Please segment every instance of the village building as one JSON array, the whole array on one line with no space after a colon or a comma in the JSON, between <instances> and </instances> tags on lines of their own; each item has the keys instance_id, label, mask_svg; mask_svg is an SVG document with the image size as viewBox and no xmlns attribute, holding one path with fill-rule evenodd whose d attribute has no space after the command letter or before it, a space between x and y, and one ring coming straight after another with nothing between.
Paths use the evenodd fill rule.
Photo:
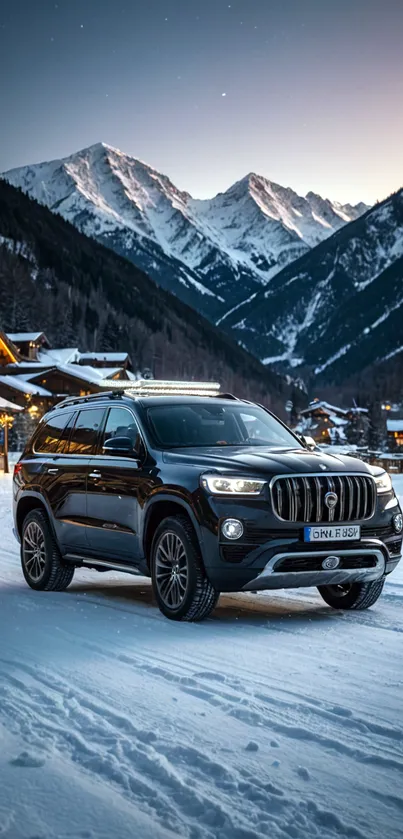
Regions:
<instances>
[{"instance_id":1,"label":"village building","mask_svg":"<svg viewBox=\"0 0 403 839\"><path fill-rule=\"evenodd\" d=\"M390 449L392 450L396 447L403 447L403 422L403 418L399 419L390 419L388 418L386 423L387 427L387 431L389 444Z\"/></svg>"},{"instance_id":2,"label":"village building","mask_svg":"<svg viewBox=\"0 0 403 839\"><path fill-rule=\"evenodd\" d=\"M7 434L13 446L17 448L22 446L39 418L56 403L67 396L84 396L101 391L106 388L108 380L121 381L135 380L137 376L131 370L132 362L127 352L105 353L81 353L77 347L69 348L53 348L43 332L12 333L6 334L0 331L0 441L0 469L4 463L4 436L1 432L2 424L2 417L7 416Z\"/></svg>"},{"instance_id":3,"label":"village building","mask_svg":"<svg viewBox=\"0 0 403 839\"><path fill-rule=\"evenodd\" d=\"M315 399L308 407L300 412L298 423L294 429L298 433L312 437L317 443L326 444L335 444L345 442L345 429L348 424L348 411L333 405L327 402Z\"/></svg>"}]
</instances>

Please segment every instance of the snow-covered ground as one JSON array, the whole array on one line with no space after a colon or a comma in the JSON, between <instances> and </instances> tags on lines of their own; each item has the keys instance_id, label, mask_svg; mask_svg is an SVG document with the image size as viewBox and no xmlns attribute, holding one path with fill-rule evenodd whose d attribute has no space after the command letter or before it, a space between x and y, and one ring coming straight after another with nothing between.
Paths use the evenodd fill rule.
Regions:
<instances>
[{"instance_id":1,"label":"snow-covered ground","mask_svg":"<svg viewBox=\"0 0 403 839\"><path fill-rule=\"evenodd\" d=\"M20 571L17 545L12 534L10 477L0 477L0 839L269 839L396 839L402 836L403 804L402 644L403 620L403 568L388 580L382 600L369 612L342 615L327 608L314 591L222 597L214 616L203 624L173 624L164 619L154 605L148 581L81 571L67 593L35 593L25 585ZM395 480L403 496L403 476Z\"/></svg>"}]
</instances>

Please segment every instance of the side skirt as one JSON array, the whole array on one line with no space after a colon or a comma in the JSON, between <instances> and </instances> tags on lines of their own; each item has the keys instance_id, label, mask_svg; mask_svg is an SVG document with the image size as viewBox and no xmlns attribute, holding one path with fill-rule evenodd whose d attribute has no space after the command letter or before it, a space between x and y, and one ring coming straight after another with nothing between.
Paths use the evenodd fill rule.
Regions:
<instances>
[{"instance_id":1,"label":"side skirt","mask_svg":"<svg viewBox=\"0 0 403 839\"><path fill-rule=\"evenodd\" d=\"M73 554L66 554L63 558L65 562L71 563L76 566L83 566L93 568L102 571L113 571L113 570L126 573L137 576L149 576L149 574L145 574L144 570L130 564L113 562L113 561L106 560Z\"/></svg>"}]
</instances>

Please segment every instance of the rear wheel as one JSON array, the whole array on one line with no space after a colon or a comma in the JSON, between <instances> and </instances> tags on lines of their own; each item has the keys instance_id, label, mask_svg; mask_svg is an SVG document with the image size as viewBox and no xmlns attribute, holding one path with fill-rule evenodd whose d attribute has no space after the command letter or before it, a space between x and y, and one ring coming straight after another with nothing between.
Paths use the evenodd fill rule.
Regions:
<instances>
[{"instance_id":1,"label":"rear wheel","mask_svg":"<svg viewBox=\"0 0 403 839\"><path fill-rule=\"evenodd\" d=\"M207 617L215 607L219 598L219 594L207 578L203 565L196 536L187 518L183 516L164 519L155 532L151 552L151 568L153 588L160 610L168 619L181 621L200 621Z\"/></svg>"},{"instance_id":2,"label":"rear wheel","mask_svg":"<svg viewBox=\"0 0 403 839\"><path fill-rule=\"evenodd\" d=\"M46 514L36 508L28 514L23 523L21 539L21 561L23 573L26 581L30 587L36 590L57 591L65 590L72 581L74 574L74 567L63 562L62 556L55 540Z\"/></svg>"},{"instance_id":3,"label":"rear wheel","mask_svg":"<svg viewBox=\"0 0 403 839\"><path fill-rule=\"evenodd\" d=\"M318 587L319 592L326 603L333 608L341 610L363 610L372 606L378 599L383 591L384 583L384 578L377 581L365 583L355 583L343 585L323 586Z\"/></svg>"}]
</instances>

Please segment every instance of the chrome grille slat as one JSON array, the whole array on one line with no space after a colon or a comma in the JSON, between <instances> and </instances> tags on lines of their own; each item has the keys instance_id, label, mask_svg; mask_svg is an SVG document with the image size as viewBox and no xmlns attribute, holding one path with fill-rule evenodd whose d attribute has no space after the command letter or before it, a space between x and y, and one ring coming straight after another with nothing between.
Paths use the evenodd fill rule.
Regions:
<instances>
[{"instance_id":1,"label":"chrome grille slat","mask_svg":"<svg viewBox=\"0 0 403 839\"><path fill-rule=\"evenodd\" d=\"M361 488L359 478L355 477L354 481L357 491L357 496L356 507L355 518L360 518L361 502Z\"/></svg>"},{"instance_id":2,"label":"chrome grille slat","mask_svg":"<svg viewBox=\"0 0 403 839\"><path fill-rule=\"evenodd\" d=\"M348 508L348 520L352 520L353 516L354 492L354 487L352 479L348 476L346 480L348 487L348 491L349 489L348 496L349 501Z\"/></svg>"},{"instance_id":3,"label":"chrome grille slat","mask_svg":"<svg viewBox=\"0 0 403 839\"><path fill-rule=\"evenodd\" d=\"M321 474L319 475L305 475L277 476L271 483L271 491L273 507L276 516L284 521L308 523L357 521L370 519L374 514L376 502L376 489L374 481L370 475L355 475ZM338 497L337 505L331 510L325 505L324 500L327 492L335 492Z\"/></svg>"},{"instance_id":4,"label":"chrome grille slat","mask_svg":"<svg viewBox=\"0 0 403 839\"><path fill-rule=\"evenodd\" d=\"M339 521L343 521L344 519L345 492L344 482L341 476L338 477L339 487Z\"/></svg>"},{"instance_id":5,"label":"chrome grille slat","mask_svg":"<svg viewBox=\"0 0 403 839\"><path fill-rule=\"evenodd\" d=\"M322 520L322 501L321 497L322 493L321 485L319 477L315 477L316 497L316 521L319 522Z\"/></svg>"},{"instance_id":6,"label":"chrome grille slat","mask_svg":"<svg viewBox=\"0 0 403 839\"><path fill-rule=\"evenodd\" d=\"M278 507L280 517L282 517L283 505L283 494L280 481L277 481L276 485L277 499L277 509Z\"/></svg>"},{"instance_id":7,"label":"chrome grille slat","mask_svg":"<svg viewBox=\"0 0 403 839\"><path fill-rule=\"evenodd\" d=\"M362 483L363 499L363 508L364 512L366 511L368 502L368 491L367 482L365 479Z\"/></svg>"}]
</instances>

